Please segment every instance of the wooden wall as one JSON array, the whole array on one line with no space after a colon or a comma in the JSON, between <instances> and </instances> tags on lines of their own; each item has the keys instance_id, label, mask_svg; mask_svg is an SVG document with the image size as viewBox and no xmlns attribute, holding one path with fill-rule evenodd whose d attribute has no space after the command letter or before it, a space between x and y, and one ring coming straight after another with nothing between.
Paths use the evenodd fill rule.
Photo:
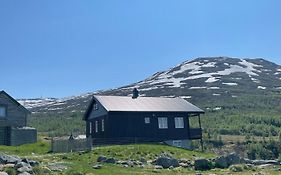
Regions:
<instances>
[{"instance_id":1,"label":"wooden wall","mask_svg":"<svg viewBox=\"0 0 281 175\"><path fill-rule=\"evenodd\" d=\"M25 110L24 110L20 107L8 97L5 94L1 93L0 94L0 105L3 105L7 107L7 116L4 118L0 118L0 126L12 126L19 127L26 126L27 120L27 114Z\"/></svg>"}]
</instances>

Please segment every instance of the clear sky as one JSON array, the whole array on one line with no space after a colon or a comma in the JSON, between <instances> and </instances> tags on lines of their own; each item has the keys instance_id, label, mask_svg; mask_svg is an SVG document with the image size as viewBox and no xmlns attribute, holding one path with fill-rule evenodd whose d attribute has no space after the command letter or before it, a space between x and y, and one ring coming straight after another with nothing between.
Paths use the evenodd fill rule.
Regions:
<instances>
[{"instance_id":1,"label":"clear sky","mask_svg":"<svg viewBox=\"0 0 281 175\"><path fill-rule=\"evenodd\" d=\"M110 0L85 0L81 1L71 0L0 0L0 71L1 79L0 88L6 91L16 98L53 97L62 97L100 90L118 87L142 80L158 71L165 70L184 61L203 56L225 56L247 58L264 58L281 65L281 0Z\"/></svg>"}]
</instances>

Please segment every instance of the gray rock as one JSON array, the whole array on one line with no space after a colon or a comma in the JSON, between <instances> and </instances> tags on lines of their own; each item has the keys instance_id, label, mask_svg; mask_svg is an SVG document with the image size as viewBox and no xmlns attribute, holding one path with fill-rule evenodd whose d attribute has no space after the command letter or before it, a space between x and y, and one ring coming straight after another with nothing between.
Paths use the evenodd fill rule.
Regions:
<instances>
[{"instance_id":1,"label":"gray rock","mask_svg":"<svg viewBox=\"0 0 281 175\"><path fill-rule=\"evenodd\" d=\"M179 163L179 166L185 168L189 168L190 166L190 164L186 163Z\"/></svg>"},{"instance_id":2,"label":"gray rock","mask_svg":"<svg viewBox=\"0 0 281 175\"><path fill-rule=\"evenodd\" d=\"M97 158L97 162L103 162L107 160L108 159L104 156L100 156Z\"/></svg>"},{"instance_id":3,"label":"gray rock","mask_svg":"<svg viewBox=\"0 0 281 175\"><path fill-rule=\"evenodd\" d=\"M179 163L177 159L166 157L161 157L157 158L155 162L156 164L157 165L162 166L164 168L168 168L172 166L173 167L179 167Z\"/></svg>"},{"instance_id":4,"label":"gray rock","mask_svg":"<svg viewBox=\"0 0 281 175\"><path fill-rule=\"evenodd\" d=\"M102 165L96 164L98 165L94 165L93 168L96 169L101 169L102 167Z\"/></svg>"},{"instance_id":5,"label":"gray rock","mask_svg":"<svg viewBox=\"0 0 281 175\"><path fill-rule=\"evenodd\" d=\"M229 166L227 159L223 156L222 156L220 157L219 157L214 160L215 166L217 168L228 168Z\"/></svg>"},{"instance_id":6,"label":"gray rock","mask_svg":"<svg viewBox=\"0 0 281 175\"><path fill-rule=\"evenodd\" d=\"M8 175L8 173L4 172L0 172L0 175Z\"/></svg>"},{"instance_id":7,"label":"gray rock","mask_svg":"<svg viewBox=\"0 0 281 175\"><path fill-rule=\"evenodd\" d=\"M244 169L240 166L236 165L232 165L231 167L230 165L230 169L229 167L230 171L235 172L242 172L243 170Z\"/></svg>"},{"instance_id":8,"label":"gray rock","mask_svg":"<svg viewBox=\"0 0 281 175\"><path fill-rule=\"evenodd\" d=\"M256 167L263 169L271 169L275 168L275 165L271 164L261 164L263 165L259 165Z\"/></svg>"},{"instance_id":9,"label":"gray rock","mask_svg":"<svg viewBox=\"0 0 281 175\"><path fill-rule=\"evenodd\" d=\"M104 161L106 163L110 163L115 164L116 163L116 159L112 158L109 158Z\"/></svg>"},{"instance_id":10,"label":"gray rock","mask_svg":"<svg viewBox=\"0 0 281 175\"><path fill-rule=\"evenodd\" d=\"M35 166L39 165L39 162L35 161L36 160L32 160L25 158L21 160L23 161L21 162L24 162L30 164L31 166Z\"/></svg>"},{"instance_id":11,"label":"gray rock","mask_svg":"<svg viewBox=\"0 0 281 175\"><path fill-rule=\"evenodd\" d=\"M140 162L143 164L147 164L148 163L146 159L142 158L141 157Z\"/></svg>"},{"instance_id":12,"label":"gray rock","mask_svg":"<svg viewBox=\"0 0 281 175\"><path fill-rule=\"evenodd\" d=\"M280 164L279 161L275 160L252 160L252 164L257 165L262 165L266 164L279 165Z\"/></svg>"},{"instance_id":13,"label":"gray rock","mask_svg":"<svg viewBox=\"0 0 281 175\"><path fill-rule=\"evenodd\" d=\"M211 162L209 160L205 159L196 159L194 163L194 166L195 170L210 170L212 167Z\"/></svg>"},{"instance_id":14,"label":"gray rock","mask_svg":"<svg viewBox=\"0 0 281 175\"><path fill-rule=\"evenodd\" d=\"M17 163L22 161L21 158L20 158L16 156L12 156L4 154L0 154L0 164L7 164L8 163L17 164Z\"/></svg>"},{"instance_id":15,"label":"gray rock","mask_svg":"<svg viewBox=\"0 0 281 175\"><path fill-rule=\"evenodd\" d=\"M30 164L24 162L20 162L16 164L15 167L17 170L17 171L21 173L26 172L32 172L33 169L32 168Z\"/></svg>"},{"instance_id":16,"label":"gray rock","mask_svg":"<svg viewBox=\"0 0 281 175\"><path fill-rule=\"evenodd\" d=\"M180 164L181 163L184 163L189 164L190 162L190 160L183 158L182 158L178 160Z\"/></svg>"},{"instance_id":17,"label":"gray rock","mask_svg":"<svg viewBox=\"0 0 281 175\"><path fill-rule=\"evenodd\" d=\"M155 169L163 169L163 167L159 165L154 166Z\"/></svg>"},{"instance_id":18,"label":"gray rock","mask_svg":"<svg viewBox=\"0 0 281 175\"><path fill-rule=\"evenodd\" d=\"M231 165L237 164L241 163L241 160L238 154L234 153L232 153L230 154L225 156L226 159L228 164Z\"/></svg>"}]
</instances>

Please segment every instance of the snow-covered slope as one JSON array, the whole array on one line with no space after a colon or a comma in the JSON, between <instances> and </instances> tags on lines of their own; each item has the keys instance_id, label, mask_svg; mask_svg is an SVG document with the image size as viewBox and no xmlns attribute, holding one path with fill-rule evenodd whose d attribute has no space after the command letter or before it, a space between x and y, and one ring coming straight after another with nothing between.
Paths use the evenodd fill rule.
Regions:
<instances>
[{"instance_id":1,"label":"snow-covered slope","mask_svg":"<svg viewBox=\"0 0 281 175\"><path fill-rule=\"evenodd\" d=\"M133 88L138 88L141 96L158 96L173 97L178 96L187 99L192 102L199 103L206 100L227 99L238 98L245 94L253 93L263 95L267 92L274 92L279 93L281 89L281 66L272 63L263 59L243 59L224 57L206 57L204 58L198 58L191 61L184 62L166 71L159 72L144 80L130 85L115 89L99 92L97 94L110 95L131 95ZM56 99L52 98L46 99L19 100L22 104L34 112L67 112L84 111L91 97L95 93L87 93L89 94L63 99Z\"/></svg>"}]
</instances>

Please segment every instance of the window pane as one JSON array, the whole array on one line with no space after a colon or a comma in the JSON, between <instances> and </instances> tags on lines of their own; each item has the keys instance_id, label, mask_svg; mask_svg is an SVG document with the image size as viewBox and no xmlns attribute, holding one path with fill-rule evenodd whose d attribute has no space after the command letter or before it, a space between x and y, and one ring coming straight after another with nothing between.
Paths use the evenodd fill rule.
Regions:
<instances>
[{"instance_id":1,"label":"window pane","mask_svg":"<svg viewBox=\"0 0 281 175\"><path fill-rule=\"evenodd\" d=\"M0 108L0 117L6 117L6 108L2 106Z\"/></svg>"},{"instance_id":2,"label":"window pane","mask_svg":"<svg viewBox=\"0 0 281 175\"><path fill-rule=\"evenodd\" d=\"M159 129L164 129L168 128L168 126L167 117L159 117L158 120Z\"/></svg>"},{"instance_id":3,"label":"window pane","mask_svg":"<svg viewBox=\"0 0 281 175\"><path fill-rule=\"evenodd\" d=\"M102 119L102 131L104 131L104 119Z\"/></svg>"},{"instance_id":4,"label":"window pane","mask_svg":"<svg viewBox=\"0 0 281 175\"><path fill-rule=\"evenodd\" d=\"M183 117L175 117L175 128L184 128L184 122Z\"/></svg>"},{"instance_id":5,"label":"window pane","mask_svg":"<svg viewBox=\"0 0 281 175\"><path fill-rule=\"evenodd\" d=\"M149 117L145 117L145 124L149 124L150 122L150 118Z\"/></svg>"},{"instance_id":6,"label":"window pane","mask_svg":"<svg viewBox=\"0 0 281 175\"><path fill-rule=\"evenodd\" d=\"M90 122L89 125L89 132L91 135L92 131L92 122Z\"/></svg>"},{"instance_id":7,"label":"window pane","mask_svg":"<svg viewBox=\"0 0 281 175\"><path fill-rule=\"evenodd\" d=\"M95 121L95 132L98 132L98 121Z\"/></svg>"}]
</instances>

